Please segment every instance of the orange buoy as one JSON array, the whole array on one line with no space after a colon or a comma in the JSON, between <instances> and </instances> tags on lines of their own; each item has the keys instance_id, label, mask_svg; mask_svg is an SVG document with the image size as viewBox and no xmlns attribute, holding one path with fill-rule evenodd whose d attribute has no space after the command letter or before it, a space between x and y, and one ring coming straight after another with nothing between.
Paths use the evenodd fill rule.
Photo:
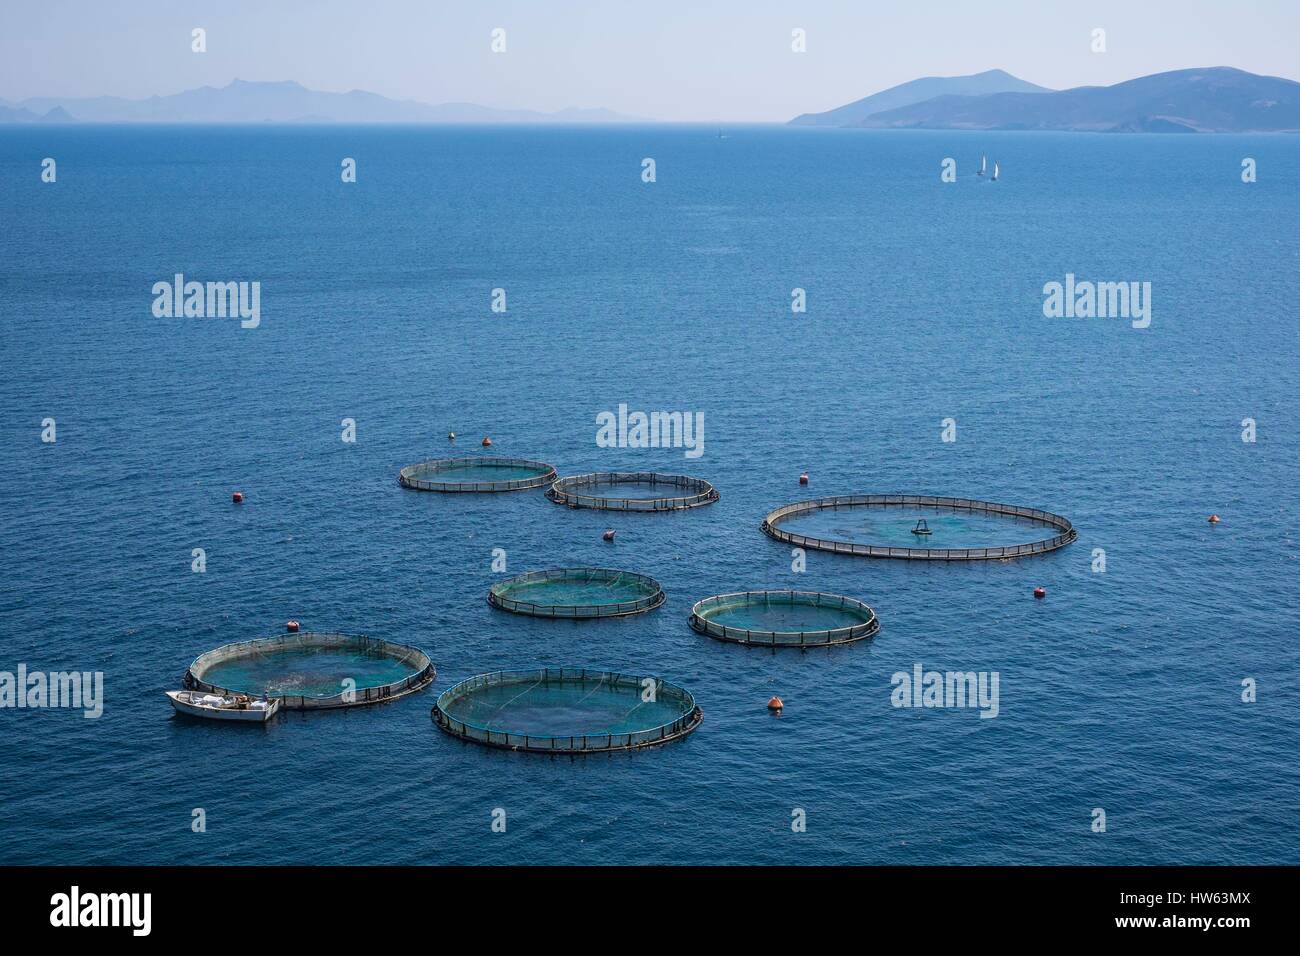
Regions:
<instances>
[{"instance_id":1,"label":"orange buoy","mask_svg":"<svg viewBox=\"0 0 1300 956\"><path fill-rule=\"evenodd\" d=\"M238 504L244 502L244 497L243 493L239 491L235 491L232 495L232 502Z\"/></svg>"},{"instance_id":2,"label":"orange buoy","mask_svg":"<svg viewBox=\"0 0 1300 956\"><path fill-rule=\"evenodd\" d=\"M800 473L799 480L799 485L809 485L809 477L807 473Z\"/></svg>"},{"instance_id":3,"label":"orange buoy","mask_svg":"<svg viewBox=\"0 0 1300 956\"><path fill-rule=\"evenodd\" d=\"M1208 522L1212 524L1216 524L1220 522L1220 518L1217 514L1213 514L1208 517Z\"/></svg>"},{"instance_id":4,"label":"orange buoy","mask_svg":"<svg viewBox=\"0 0 1300 956\"><path fill-rule=\"evenodd\" d=\"M606 529L603 534L603 540L609 542L614 540L615 536L615 531L611 529Z\"/></svg>"},{"instance_id":5,"label":"orange buoy","mask_svg":"<svg viewBox=\"0 0 1300 956\"><path fill-rule=\"evenodd\" d=\"M492 441L490 437L485 436L482 440L481 446L488 447L492 445Z\"/></svg>"},{"instance_id":6,"label":"orange buoy","mask_svg":"<svg viewBox=\"0 0 1300 956\"><path fill-rule=\"evenodd\" d=\"M1039 586L1034 589L1033 594L1036 599L1041 599L1045 598L1046 592L1044 587Z\"/></svg>"},{"instance_id":7,"label":"orange buoy","mask_svg":"<svg viewBox=\"0 0 1300 956\"><path fill-rule=\"evenodd\" d=\"M773 696L768 702L767 707L770 711L777 712L782 711L784 705L782 699L778 696Z\"/></svg>"},{"instance_id":8,"label":"orange buoy","mask_svg":"<svg viewBox=\"0 0 1300 956\"><path fill-rule=\"evenodd\" d=\"M292 619L286 622L286 630L289 632L298 632L300 629L300 622Z\"/></svg>"}]
</instances>

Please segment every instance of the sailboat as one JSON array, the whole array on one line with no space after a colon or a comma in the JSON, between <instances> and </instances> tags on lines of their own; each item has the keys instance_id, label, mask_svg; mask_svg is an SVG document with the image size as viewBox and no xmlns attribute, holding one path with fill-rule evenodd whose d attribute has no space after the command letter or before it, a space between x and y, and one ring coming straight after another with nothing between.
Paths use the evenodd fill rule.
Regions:
<instances>
[{"instance_id":1,"label":"sailboat","mask_svg":"<svg viewBox=\"0 0 1300 956\"><path fill-rule=\"evenodd\" d=\"M987 168L987 163L986 156L982 153L981 159L981 163L979 171L977 173L978 176L984 176Z\"/></svg>"},{"instance_id":2,"label":"sailboat","mask_svg":"<svg viewBox=\"0 0 1300 956\"><path fill-rule=\"evenodd\" d=\"M995 160L993 171L991 178L991 181L997 181L999 177L999 168L997 163Z\"/></svg>"}]
</instances>

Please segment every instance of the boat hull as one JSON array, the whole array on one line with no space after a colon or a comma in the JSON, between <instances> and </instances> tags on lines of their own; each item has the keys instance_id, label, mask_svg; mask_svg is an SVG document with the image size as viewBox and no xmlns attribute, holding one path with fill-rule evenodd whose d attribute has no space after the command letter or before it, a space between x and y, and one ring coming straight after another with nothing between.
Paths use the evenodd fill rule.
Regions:
<instances>
[{"instance_id":1,"label":"boat hull","mask_svg":"<svg viewBox=\"0 0 1300 956\"><path fill-rule=\"evenodd\" d=\"M280 699L273 699L267 708L222 708L194 703L181 696L184 692L168 691L167 695L177 712L194 717L204 719L246 723L264 723L279 711Z\"/></svg>"}]
</instances>

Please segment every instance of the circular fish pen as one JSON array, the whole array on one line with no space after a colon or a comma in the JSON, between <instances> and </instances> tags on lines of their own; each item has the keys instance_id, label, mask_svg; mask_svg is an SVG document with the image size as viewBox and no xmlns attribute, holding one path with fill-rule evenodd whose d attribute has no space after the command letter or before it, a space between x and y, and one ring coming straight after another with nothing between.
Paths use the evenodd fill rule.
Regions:
<instances>
[{"instance_id":1,"label":"circular fish pen","mask_svg":"<svg viewBox=\"0 0 1300 956\"><path fill-rule=\"evenodd\" d=\"M599 568L564 568L529 572L495 584L490 588L487 599L492 606L515 613L539 617L578 619L614 617L643 613L658 607L667 599L658 582L648 576L634 572Z\"/></svg>"},{"instance_id":2,"label":"circular fish pen","mask_svg":"<svg viewBox=\"0 0 1300 956\"><path fill-rule=\"evenodd\" d=\"M721 496L708 481L687 476L645 472L601 472L558 478L545 493L551 501L571 507L636 512L652 512L688 509L714 503Z\"/></svg>"},{"instance_id":3,"label":"circular fish pen","mask_svg":"<svg viewBox=\"0 0 1300 956\"><path fill-rule=\"evenodd\" d=\"M845 644L871 637L878 633L880 626L874 610L865 603L852 598L826 593L786 590L741 592L711 596L695 603L688 623L698 632L723 641L756 646L801 648Z\"/></svg>"},{"instance_id":4,"label":"circular fish pen","mask_svg":"<svg viewBox=\"0 0 1300 956\"><path fill-rule=\"evenodd\" d=\"M461 458L435 459L404 467L399 472L399 483L402 487L423 491L448 492L494 492L528 490L545 486L554 481L557 473L554 467L546 463L522 459L491 457L465 457Z\"/></svg>"},{"instance_id":5,"label":"circular fish pen","mask_svg":"<svg viewBox=\"0 0 1300 956\"><path fill-rule=\"evenodd\" d=\"M769 513L761 525L763 532L779 541L799 547L870 557L955 561L1011 558L1048 552L1074 542L1078 532L1067 518L1040 509L962 498L907 495L854 495L822 498L788 505ZM1031 540L1016 544L994 543L1005 542L1009 529L1020 527L1032 532Z\"/></svg>"},{"instance_id":6,"label":"circular fish pen","mask_svg":"<svg viewBox=\"0 0 1300 956\"><path fill-rule=\"evenodd\" d=\"M546 668L537 670L486 673L461 682L439 695L430 715L439 728L450 735L484 745L530 752L561 753L591 753L638 749L681 739L696 729L704 717L690 692L656 678L641 678L600 671Z\"/></svg>"},{"instance_id":7,"label":"circular fish pen","mask_svg":"<svg viewBox=\"0 0 1300 956\"><path fill-rule=\"evenodd\" d=\"M436 670L427 655L418 648L364 636L299 632L225 645L200 655L188 668L184 680L185 688L223 695L239 694L280 699L282 708L296 710L343 708L391 700L421 690L436 678Z\"/></svg>"}]
</instances>

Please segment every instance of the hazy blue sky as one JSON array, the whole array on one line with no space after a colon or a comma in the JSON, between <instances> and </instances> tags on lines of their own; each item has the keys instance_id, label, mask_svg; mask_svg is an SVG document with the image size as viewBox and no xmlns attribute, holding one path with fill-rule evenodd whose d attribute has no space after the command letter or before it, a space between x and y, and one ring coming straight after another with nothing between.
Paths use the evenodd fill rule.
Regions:
<instances>
[{"instance_id":1,"label":"hazy blue sky","mask_svg":"<svg viewBox=\"0 0 1300 956\"><path fill-rule=\"evenodd\" d=\"M116 95L138 97L244 80L296 80L312 88L341 91L357 88L427 102L469 101L491 106L553 110L569 106L602 106L630 114L669 120L785 120L799 112L824 110L918 76L963 74L998 67L1045 86L1106 84L1144 74L1186 67L1224 65L1299 79L1300 0L1089 0L900 0L892 3L747 0L643 0L494 2L490 0L193 0L0 0L0 97ZM208 53L190 52L190 30L197 25L208 29ZM507 30L508 53L490 53L490 31L497 26ZM1092 28L1106 29L1108 53L1090 52ZM807 53L791 53L791 30L807 30Z\"/></svg>"}]
</instances>

